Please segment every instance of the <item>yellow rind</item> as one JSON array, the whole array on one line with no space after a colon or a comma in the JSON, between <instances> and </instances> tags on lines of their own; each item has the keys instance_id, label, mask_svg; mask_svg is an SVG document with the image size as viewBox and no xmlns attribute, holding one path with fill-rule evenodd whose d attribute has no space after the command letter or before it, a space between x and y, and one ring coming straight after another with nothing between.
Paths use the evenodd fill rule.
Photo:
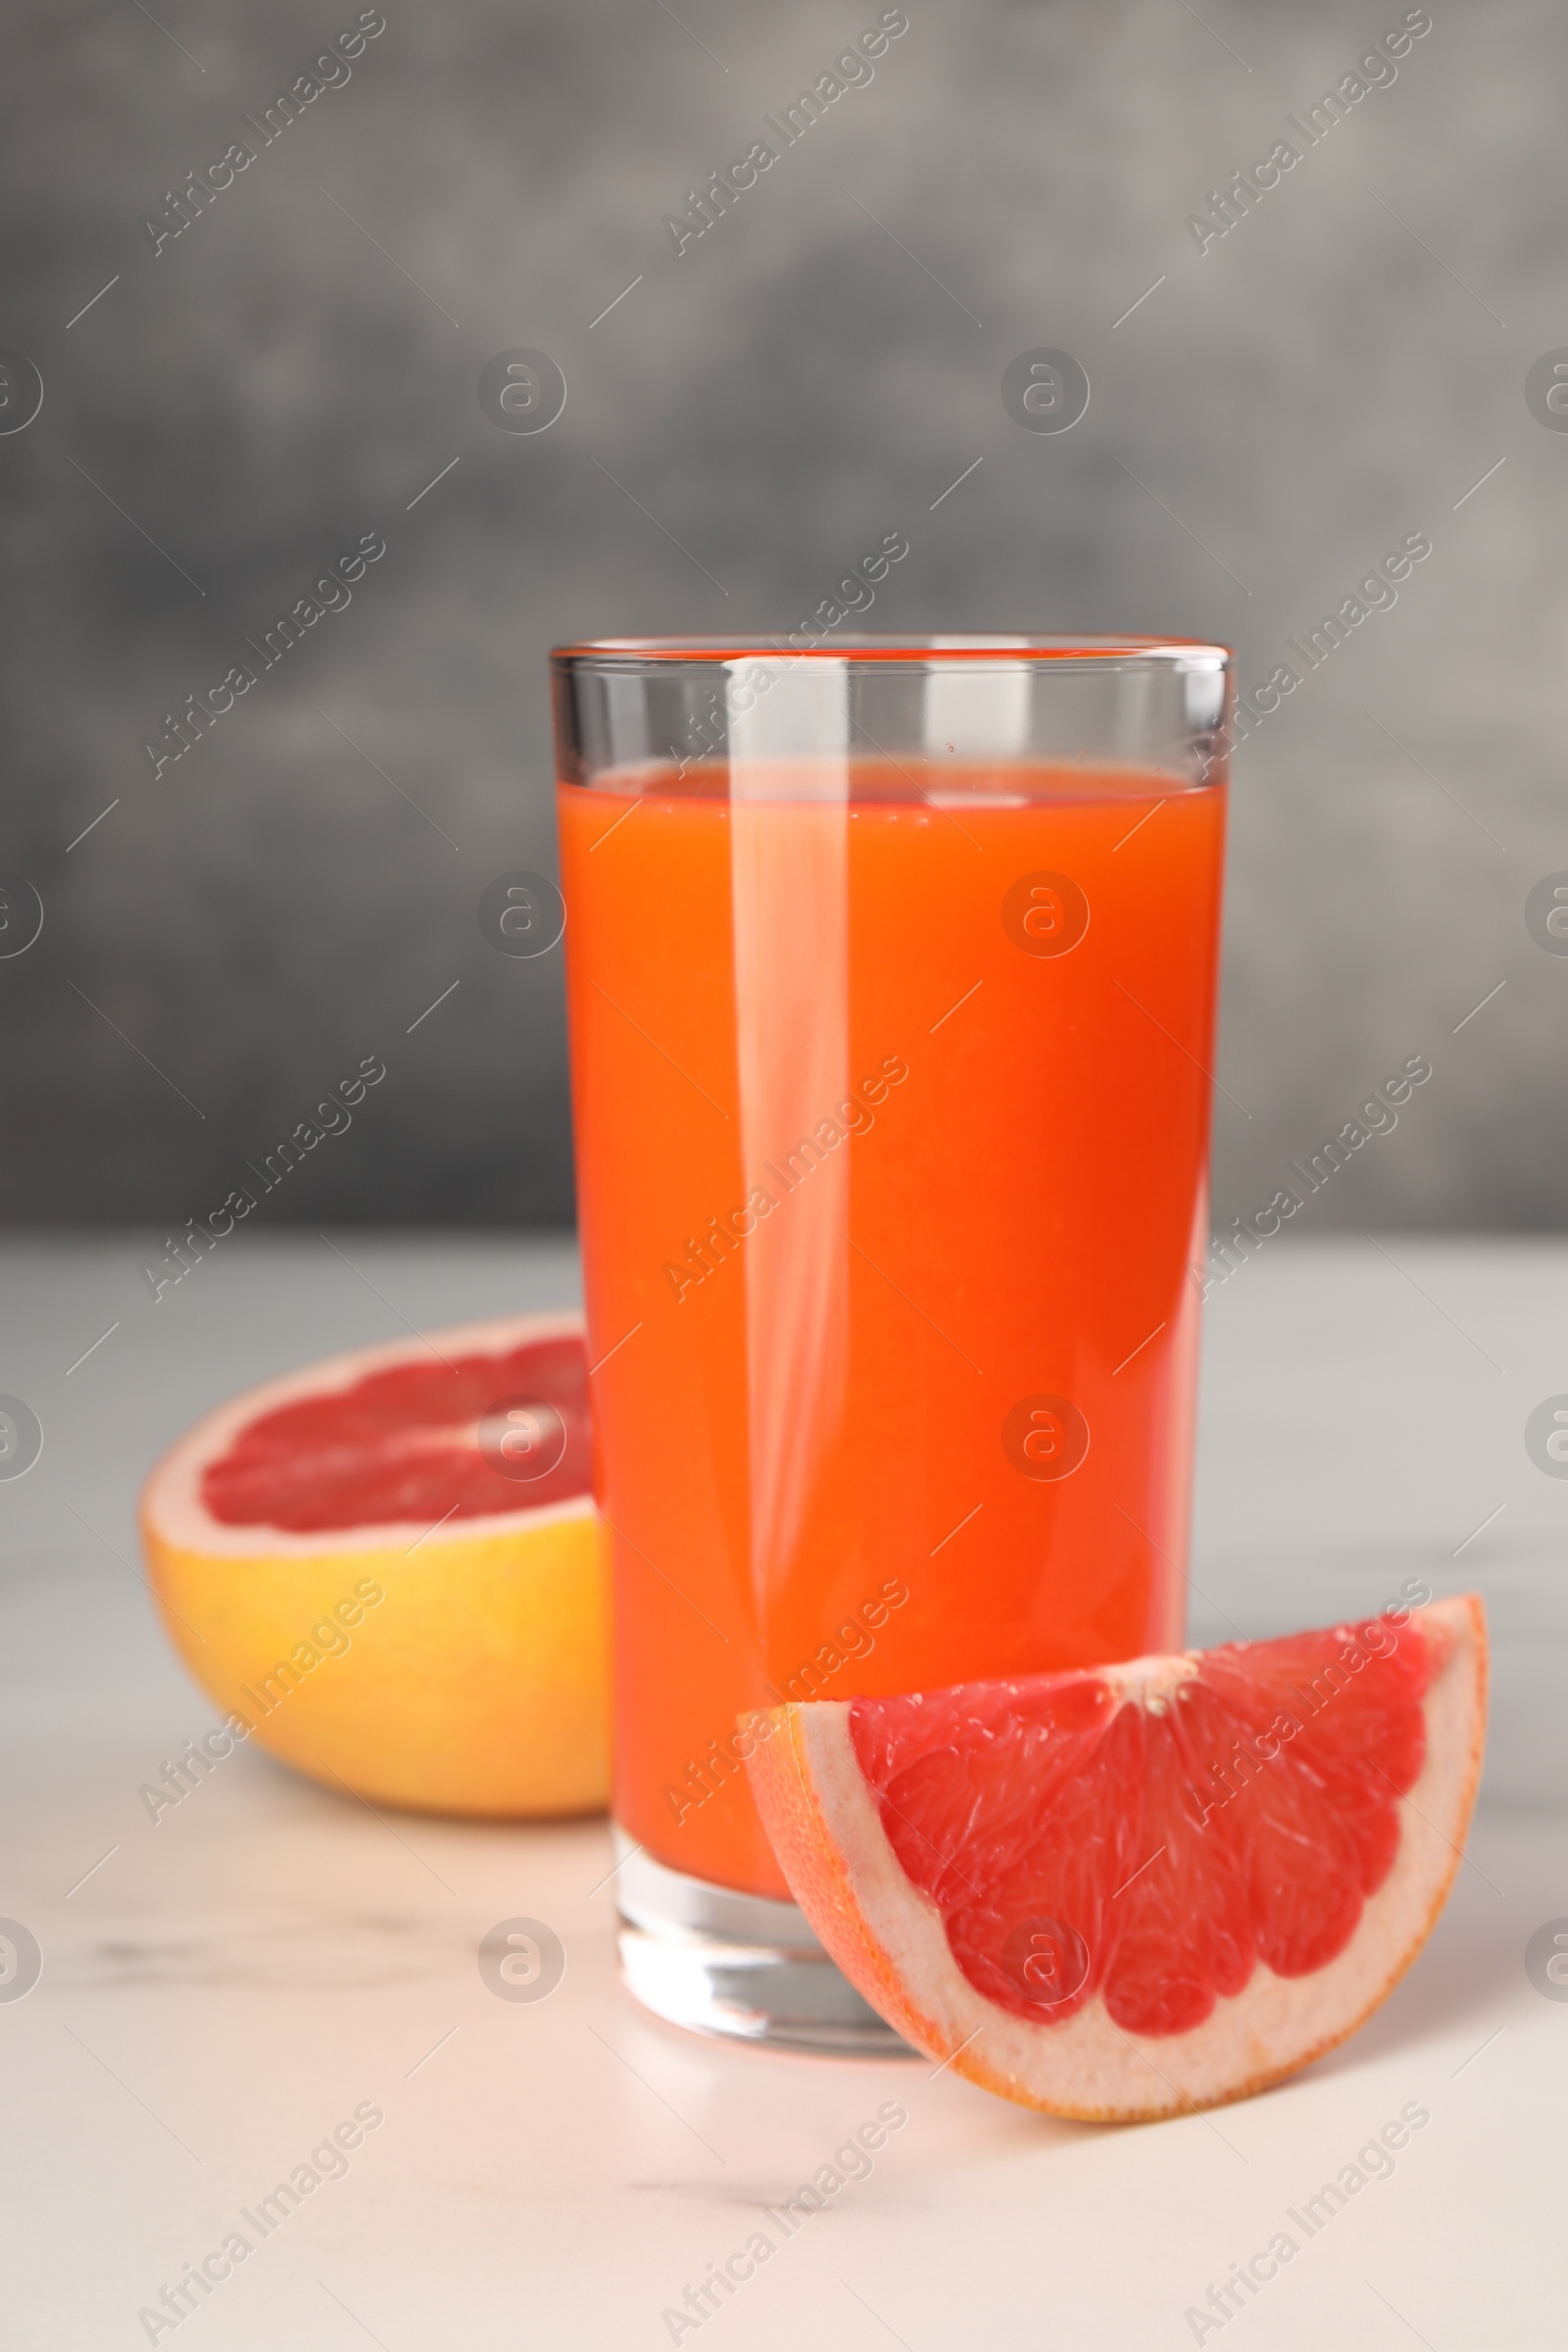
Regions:
<instances>
[{"instance_id":1,"label":"yellow rind","mask_svg":"<svg viewBox=\"0 0 1568 2352\"><path fill-rule=\"evenodd\" d=\"M323 1784L401 1807L493 1819L558 1817L602 1809L609 1795L608 1576L601 1524L586 1497L580 1512L483 1536L434 1536L413 1550L370 1547L306 1556L209 1557L166 1543L143 1514L142 1537L166 1629L193 1676L223 1713L243 1716L260 1745ZM364 1604L368 1587L384 1594L335 1638L350 1645L333 1656L312 1629L332 1626L339 1603ZM295 1656L300 1643L319 1654L314 1667Z\"/></svg>"}]
</instances>

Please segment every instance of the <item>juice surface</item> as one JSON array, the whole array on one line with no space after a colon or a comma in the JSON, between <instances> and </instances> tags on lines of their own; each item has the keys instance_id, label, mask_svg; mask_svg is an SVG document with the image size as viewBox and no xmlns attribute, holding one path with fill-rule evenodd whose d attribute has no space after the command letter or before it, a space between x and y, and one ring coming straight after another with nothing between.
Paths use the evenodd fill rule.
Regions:
<instances>
[{"instance_id":1,"label":"juice surface","mask_svg":"<svg viewBox=\"0 0 1568 2352\"><path fill-rule=\"evenodd\" d=\"M755 1814L734 1740L737 1715L786 1696L841 1699L1093 1663L1181 1645L1207 1144L1225 793L1109 768L753 761L730 798L724 771L641 770L559 792L575 1124L600 1504L613 1532L617 1821L658 1861L716 1884L782 1898L788 1893Z\"/></svg>"}]
</instances>

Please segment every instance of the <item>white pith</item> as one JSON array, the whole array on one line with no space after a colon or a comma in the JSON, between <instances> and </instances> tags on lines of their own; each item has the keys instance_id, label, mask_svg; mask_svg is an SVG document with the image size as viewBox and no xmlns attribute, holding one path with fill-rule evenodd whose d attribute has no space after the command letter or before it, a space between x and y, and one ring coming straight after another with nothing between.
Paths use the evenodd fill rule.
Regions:
<instances>
[{"instance_id":1,"label":"white pith","mask_svg":"<svg viewBox=\"0 0 1568 2352\"><path fill-rule=\"evenodd\" d=\"M1240 1994L1219 1998L1207 2019L1189 2033L1164 2036L1130 2034L1110 2019L1101 1993L1061 2024L1033 2024L998 2007L976 1990L953 1958L938 1908L906 1876L883 1830L880 1812L853 1750L847 1702L819 1702L794 1709L805 1778L846 1881L829 1906L807 1886L796 1889L824 1943L892 2024L957 2071L1031 2105L1106 2120L1148 2118L1203 2105L1279 2079L1345 2036L1383 1997L1424 1940L1457 1866L1475 1791L1485 1721L1484 1636L1478 1601L1442 1601L1413 1614L1451 1645L1424 1698L1427 1743L1422 1773L1398 1805L1400 1840L1391 1875L1369 1899L1347 1949L1314 1975L1284 1980L1259 1963ZM1137 1677L1124 1667L1106 1671L1126 1688L1161 1688L1158 1676Z\"/></svg>"},{"instance_id":2,"label":"white pith","mask_svg":"<svg viewBox=\"0 0 1568 2352\"><path fill-rule=\"evenodd\" d=\"M1199 1673L1200 1654L1189 1652L1145 1657L1108 1666L1102 1670L1104 1682L1112 1690L1155 1714L1163 1713L1170 1699Z\"/></svg>"},{"instance_id":3,"label":"white pith","mask_svg":"<svg viewBox=\"0 0 1568 2352\"><path fill-rule=\"evenodd\" d=\"M251 1388L215 1408L184 1433L151 1469L142 1491L141 1509L147 1523L168 1545L207 1556L242 1558L310 1557L407 1546L414 1538L429 1534L426 1522L400 1520L297 1534L265 1524L227 1526L214 1519L200 1500L200 1481L206 1466L225 1453L240 1431L265 1414L303 1397L326 1396L353 1387L369 1374L420 1359L430 1348L443 1355L504 1355L528 1343L584 1335L582 1315L564 1312L484 1320L343 1353ZM594 1513L592 1495L585 1494L542 1506L525 1504L505 1513L466 1517L451 1523L466 1542Z\"/></svg>"}]
</instances>

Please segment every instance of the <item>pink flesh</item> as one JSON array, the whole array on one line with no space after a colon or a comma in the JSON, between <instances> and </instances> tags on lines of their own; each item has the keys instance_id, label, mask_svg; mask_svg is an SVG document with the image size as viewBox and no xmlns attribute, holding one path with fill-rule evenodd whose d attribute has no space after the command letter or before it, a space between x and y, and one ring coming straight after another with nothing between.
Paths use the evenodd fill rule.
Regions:
<instances>
[{"instance_id":1,"label":"pink flesh","mask_svg":"<svg viewBox=\"0 0 1568 2352\"><path fill-rule=\"evenodd\" d=\"M1259 1960L1283 1978L1313 1974L1343 1950L1398 1850L1397 1797L1413 1786L1425 1756L1424 1695L1436 1665L1419 1623L1379 1620L1268 1642L1227 1645L1200 1655L1195 1674L1154 1708L1119 1695L1099 1673L1066 1674L851 1703L852 1742L902 1868L938 1905L956 1963L978 1991L1015 2015L1045 2024L1064 2019L1102 1990L1111 2019L1129 2033L1172 2035L1201 2023L1218 1996L1239 1993Z\"/></svg>"},{"instance_id":2,"label":"pink flesh","mask_svg":"<svg viewBox=\"0 0 1568 2352\"><path fill-rule=\"evenodd\" d=\"M506 1354L454 1357L451 1367L432 1353L368 1376L346 1390L309 1396L266 1413L240 1431L224 1454L207 1466L201 1481L202 1502L215 1519L226 1526L268 1525L301 1535L390 1522L434 1522L519 1511L582 1495L590 1487L590 1442L585 1353L582 1339L569 1335L526 1344ZM552 1405L565 1427L562 1460L541 1478L520 1481L494 1469L479 1449L479 1424L488 1411L521 1397Z\"/></svg>"}]
</instances>

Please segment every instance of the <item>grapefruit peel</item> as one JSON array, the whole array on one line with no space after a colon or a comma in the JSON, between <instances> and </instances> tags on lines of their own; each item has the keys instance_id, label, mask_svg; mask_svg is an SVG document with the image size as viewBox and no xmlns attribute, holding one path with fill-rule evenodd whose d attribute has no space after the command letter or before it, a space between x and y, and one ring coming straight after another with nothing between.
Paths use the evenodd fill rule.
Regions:
<instances>
[{"instance_id":1,"label":"grapefruit peel","mask_svg":"<svg viewBox=\"0 0 1568 2352\"><path fill-rule=\"evenodd\" d=\"M1424 1752L1418 1774L1396 1799L1397 1848L1342 1950L1310 1974L1276 1974L1258 1957L1238 1993L1217 1995L1203 2020L1184 2033L1130 2033L1109 2014L1102 1985L1058 2020L1035 2022L985 1997L956 1962L939 1905L909 1878L890 1841L878 1796L863 1771L852 1726L852 1712L910 1701L789 1703L748 1720L758 1740L748 1766L760 1812L790 1888L827 1951L874 2008L910 2042L978 2085L1017 2103L1084 2122L1150 2121L1239 2100L1280 2082L1345 2041L1382 2002L1424 1946L1455 1877L1479 1781L1486 1719L1487 1631L1480 1597L1469 1595L1396 1615L1424 1638L1430 1673L1422 1698ZM1103 1681L1114 1705L1139 1704L1156 1719L1203 1663L1204 1652L1033 1679L1044 1687ZM1259 1642L1205 1654L1223 1659L1275 1647ZM1355 1629L1344 1625L1324 1640L1351 1638Z\"/></svg>"},{"instance_id":2,"label":"grapefruit peel","mask_svg":"<svg viewBox=\"0 0 1568 2352\"><path fill-rule=\"evenodd\" d=\"M330 1787L412 1809L501 1819L561 1816L603 1808L609 1787L608 1597L600 1520L587 1491L530 1503L528 1484L516 1484L516 1508L439 1518L439 1512L294 1529L255 1516L226 1522L207 1506L214 1467L233 1464L236 1445L268 1415L318 1400L328 1404L368 1378L442 1359L512 1358L527 1348L583 1343L580 1315L543 1314L481 1321L319 1361L235 1396L201 1418L168 1449L146 1477L137 1513L151 1581L169 1636L193 1677L231 1720L288 1764ZM438 1478L441 1433L413 1432L411 1448ZM451 1431L451 1455L473 1455L472 1430Z\"/></svg>"}]
</instances>

